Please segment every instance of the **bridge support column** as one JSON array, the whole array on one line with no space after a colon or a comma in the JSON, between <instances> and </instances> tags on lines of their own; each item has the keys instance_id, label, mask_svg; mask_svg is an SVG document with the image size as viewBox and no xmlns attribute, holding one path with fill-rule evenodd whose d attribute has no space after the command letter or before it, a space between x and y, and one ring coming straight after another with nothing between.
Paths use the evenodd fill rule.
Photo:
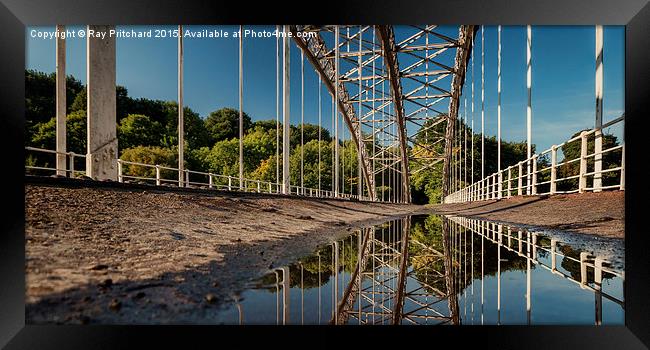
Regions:
<instances>
[{"instance_id":1,"label":"bridge support column","mask_svg":"<svg viewBox=\"0 0 650 350\"><path fill-rule=\"evenodd\" d=\"M108 33L115 26L89 25L87 39L87 140L86 175L97 180L117 180L117 167L118 145L116 130L116 53L115 38ZM106 34L103 38L92 35L105 32Z\"/></svg>"},{"instance_id":2,"label":"bridge support column","mask_svg":"<svg viewBox=\"0 0 650 350\"><path fill-rule=\"evenodd\" d=\"M339 87L340 89L339 80L339 61L340 57L339 42L340 38L339 28L338 24L335 28L335 45L334 49L335 53L335 66L334 70L335 74L334 115L335 119L334 129L334 153L335 153L333 166L334 170L334 197L339 197L339 169L340 163L338 130L339 130L338 122L339 120L339 105L338 101L339 97Z\"/></svg>"},{"instance_id":3,"label":"bridge support column","mask_svg":"<svg viewBox=\"0 0 650 350\"><path fill-rule=\"evenodd\" d=\"M596 256L594 263L595 267L594 274L595 296L595 325L602 325L602 271L603 259Z\"/></svg>"},{"instance_id":4,"label":"bridge support column","mask_svg":"<svg viewBox=\"0 0 650 350\"><path fill-rule=\"evenodd\" d=\"M177 89L178 97L178 170L178 183L179 187L185 187L184 180L184 118L183 95L183 79L184 75L183 70L184 55L183 36L183 29L181 24L178 28L179 35L178 40L178 59L177 57L178 85Z\"/></svg>"},{"instance_id":5,"label":"bridge support column","mask_svg":"<svg viewBox=\"0 0 650 350\"><path fill-rule=\"evenodd\" d=\"M62 35L56 38L56 153L56 174L62 176L66 176L67 172L66 161L66 89L66 40ZM65 26L61 25L56 26L57 31L61 32L65 32ZM70 173L71 178L74 174Z\"/></svg>"},{"instance_id":6,"label":"bridge support column","mask_svg":"<svg viewBox=\"0 0 650 350\"><path fill-rule=\"evenodd\" d=\"M289 32L289 28L285 25L283 28L283 61L282 65L283 75L283 123L282 172L282 194L290 194L290 171L289 167L290 135L290 58L290 40L287 36Z\"/></svg>"},{"instance_id":7,"label":"bridge support column","mask_svg":"<svg viewBox=\"0 0 650 350\"><path fill-rule=\"evenodd\" d=\"M239 185L241 190L243 187L243 141L244 133L243 126L244 128L243 119L243 27L241 24L239 27L239 92L239 141Z\"/></svg>"},{"instance_id":8,"label":"bridge support column","mask_svg":"<svg viewBox=\"0 0 650 350\"><path fill-rule=\"evenodd\" d=\"M603 29L602 25L597 25L595 29L596 39L596 63L595 86L596 107L595 126L596 130L594 135L595 139L594 144L594 164L593 189L594 192L600 192L602 185L602 154L600 153L602 150L602 131L600 128L602 127L603 111Z\"/></svg>"}]
</instances>

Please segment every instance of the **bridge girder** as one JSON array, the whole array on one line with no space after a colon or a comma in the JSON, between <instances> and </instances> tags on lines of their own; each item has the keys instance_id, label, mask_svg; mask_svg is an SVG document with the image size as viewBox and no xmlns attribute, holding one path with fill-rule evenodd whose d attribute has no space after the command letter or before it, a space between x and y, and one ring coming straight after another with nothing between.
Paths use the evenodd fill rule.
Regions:
<instances>
[{"instance_id":1,"label":"bridge girder","mask_svg":"<svg viewBox=\"0 0 650 350\"><path fill-rule=\"evenodd\" d=\"M390 84L398 130L399 145L401 161L402 175L403 196L402 200L408 204L410 201L410 194L409 167L405 121L405 114L403 102L403 95L400 74L400 68L397 56L397 47L395 43L395 37L392 26L382 25L376 25L377 32L382 44L382 49L389 82Z\"/></svg>"}]
</instances>

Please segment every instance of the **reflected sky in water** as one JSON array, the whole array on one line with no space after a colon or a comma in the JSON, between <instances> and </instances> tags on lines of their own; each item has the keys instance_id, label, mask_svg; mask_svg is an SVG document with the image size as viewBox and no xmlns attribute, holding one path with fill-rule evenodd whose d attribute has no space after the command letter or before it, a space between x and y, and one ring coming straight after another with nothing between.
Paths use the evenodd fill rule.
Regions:
<instances>
[{"instance_id":1,"label":"reflected sky in water","mask_svg":"<svg viewBox=\"0 0 650 350\"><path fill-rule=\"evenodd\" d=\"M359 230L346 238L324 247L290 265L270 272L234 298L232 303L218 313L218 317L223 324L395 324L509 324L624 325L623 291L624 273L616 265L599 256L595 256L584 246L579 250L557 240L551 235L474 219L431 215L410 217Z\"/></svg>"}]
</instances>

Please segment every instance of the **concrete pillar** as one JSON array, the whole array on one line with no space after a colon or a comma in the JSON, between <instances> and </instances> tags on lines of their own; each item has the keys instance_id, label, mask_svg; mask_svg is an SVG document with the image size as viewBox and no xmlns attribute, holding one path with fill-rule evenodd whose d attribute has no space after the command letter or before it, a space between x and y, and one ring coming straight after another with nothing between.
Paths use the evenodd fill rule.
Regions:
<instances>
[{"instance_id":1,"label":"concrete pillar","mask_svg":"<svg viewBox=\"0 0 650 350\"><path fill-rule=\"evenodd\" d=\"M87 29L87 142L86 168L87 176L97 180L117 180L117 167L118 145L116 130L116 52L115 37L111 37L108 33L115 26L89 25ZM96 35L106 33L103 38Z\"/></svg>"},{"instance_id":2,"label":"concrete pillar","mask_svg":"<svg viewBox=\"0 0 650 350\"><path fill-rule=\"evenodd\" d=\"M56 175L66 176L66 151L66 39L60 35L56 40L56 151L59 152L56 156ZM65 32L65 26L57 24L56 29L61 33ZM74 174L70 174L71 178Z\"/></svg>"}]
</instances>

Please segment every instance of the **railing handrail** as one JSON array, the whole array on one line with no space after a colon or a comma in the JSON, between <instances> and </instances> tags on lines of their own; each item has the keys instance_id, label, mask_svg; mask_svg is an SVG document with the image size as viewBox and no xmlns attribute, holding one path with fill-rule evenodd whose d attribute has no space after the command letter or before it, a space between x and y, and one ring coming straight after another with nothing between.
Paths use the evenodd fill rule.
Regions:
<instances>
[{"instance_id":1,"label":"railing handrail","mask_svg":"<svg viewBox=\"0 0 650 350\"><path fill-rule=\"evenodd\" d=\"M221 188L225 188L229 190L240 190L239 184L233 182L239 180L238 176L225 175L187 169L182 169L185 175L183 180L164 178L160 175L160 170L179 171L179 168L157 164L144 163L126 160L118 158L116 162L118 165L118 181L122 183L124 179L133 179L149 181L154 181L158 186L162 183L178 182L187 185L195 185ZM281 193L282 184L277 182L247 178L242 178L243 188L244 191L256 190L261 193L273 193L277 194ZM330 198L334 198L334 192L330 190L318 189L305 186L289 185L290 193L300 195ZM155 177L145 176L140 176L123 173L122 165L140 166L157 170ZM26 151L42 152L55 155L62 154L71 157L86 157L86 155L72 152L62 152L29 146L25 146ZM81 173L85 172L72 169L62 169L46 167L25 165L27 169L57 171L61 170L66 172ZM190 181L189 174L194 174L208 177L208 182ZM358 195L339 193L338 198L359 198ZM212 178L228 180L228 184L216 183L212 182ZM249 186L249 184L256 184L255 188ZM291 192L296 189L296 193Z\"/></svg>"},{"instance_id":2,"label":"railing handrail","mask_svg":"<svg viewBox=\"0 0 650 350\"><path fill-rule=\"evenodd\" d=\"M625 120L625 115L622 116L606 123L599 127L583 131L578 135L562 143L553 145L549 148L487 176L470 184L450 194L443 199L444 203L455 203L491 199L500 199L503 195L503 190L507 191L507 197L512 197L512 170L516 168L518 172L514 178L517 182L515 189L518 195L523 195L524 188L527 195L537 195L537 186L541 185L550 184L549 194L604 190L618 187L620 190L624 190L624 160L625 146L624 139L621 144L589 153L587 140L588 136ZM597 157L620 149L622 154L619 166L604 169L600 168L591 172L587 171L587 160L592 158L596 161ZM602 179L602 174L619 171L621 175L619 185L601 185L588 187L586 183L587 176ZM564 158L558 162L557 152L561 147L581 139L581 152L579 157L572 159ZM557 168L571 163L580 162L579 174L566 176L562 178L557 178ZM557 191L557 183L579 177L578 190ZM551 165L537 170L537 161L540 156L551 153ZM537 183L537 175L550 171L551 179ZM506 185L503 189L504 176ZM523 179L527 180L523 186Z\"/></svg>"}]
</instances>

